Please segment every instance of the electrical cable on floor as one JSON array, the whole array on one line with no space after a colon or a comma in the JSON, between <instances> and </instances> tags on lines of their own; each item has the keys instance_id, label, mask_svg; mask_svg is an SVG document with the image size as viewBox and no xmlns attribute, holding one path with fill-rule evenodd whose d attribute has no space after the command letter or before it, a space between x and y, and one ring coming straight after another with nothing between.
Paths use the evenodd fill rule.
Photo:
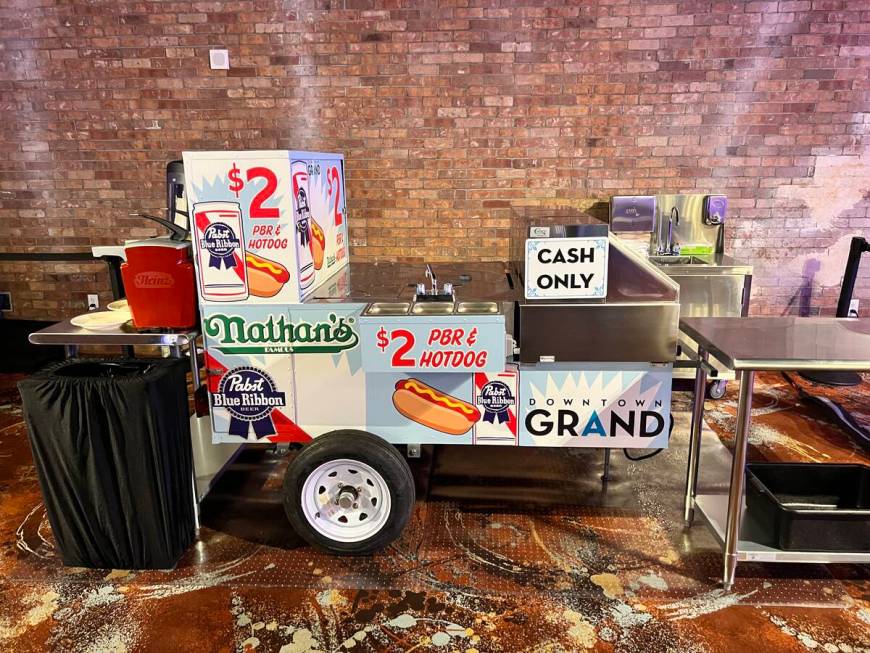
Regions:
<instances>
[{"instance_id":1,"label":"electrical cable on floor","mask_svg":"<svg viewBox=\"0 0 870 653\"><path fill-rule=\"evenodd\" d=\"M656 449L651 452L637 457L633 457L628 453L629 449L623 449L623 453L625 457L629 460L634 462L646 460L655 456L661 453L665 449Z\"/></svg>"},{"instance_id":2,"label":"electrical cable on floor","mask_svg":"<svg viewBox=\"0 0 870 653\"><path fill-rule=\"evenodd\" d=\"M870 433L863 426L859 424L855 418L838 403L828 398L816 396L811 394L797 383L790 375L785 372L781 372L782 377L794 388L801 400L821 406L831 412L836 422L848 432L857 437L863 446L870 446Z\"/></svg>"},{"instance_id":3,"label":"electrical cable on floor","mask_svg":"<svg viewBox=\"0 0 870 653\"><path fill-rule=\"evenodd\" d=\"M629 453L629 448L623 448L623 455L629 460L635 462L646 460L651 458L659 454L666 449L663 448L652 450L651 452L633 458ZM670 426L668 434L668 443L669 441L674 428L674 422L673 415L670 415Z\"/></svg>"}]
</instances>

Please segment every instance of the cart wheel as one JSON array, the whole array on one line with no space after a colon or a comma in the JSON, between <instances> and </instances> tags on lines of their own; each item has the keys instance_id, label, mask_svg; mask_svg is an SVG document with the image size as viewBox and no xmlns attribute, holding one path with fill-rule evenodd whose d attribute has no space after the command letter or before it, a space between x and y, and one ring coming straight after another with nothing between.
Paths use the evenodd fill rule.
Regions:
<instances>
[{"instance_id":1,"label":"cart wheel","mask_svg":"<svg viewBox=\"0 0 870 653\"><path fill-rule=\"evenodd\" d=\"M385 547L400 535L410 517L415 499L414 481L408 464L397 450L381 438L363 431L341 430L320 436L302 450L288 466L283 485L284 507L289 521L298 534L312 545L336 554L368 554Z\"/></svg>"},{"instance_id":2,"label":"cart wheel","mask_svg":"<svg viewBox=\"0 0 870 653\"><path fill-rule=\"evenodd\" d=\"M727 380L718 380L707 385L707 396L711 399L717 400L722 398L726 394Z\"/></svg>"}]
</instances>

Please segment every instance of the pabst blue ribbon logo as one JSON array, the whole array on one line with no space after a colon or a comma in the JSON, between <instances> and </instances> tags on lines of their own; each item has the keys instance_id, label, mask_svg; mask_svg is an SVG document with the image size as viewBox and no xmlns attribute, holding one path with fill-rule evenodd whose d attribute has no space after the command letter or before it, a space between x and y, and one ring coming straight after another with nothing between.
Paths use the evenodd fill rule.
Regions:
<instances>
[{"instance_id":1,"label":"pabst blue ribbon logo","mask_svg":"<svg viewBox=\"0 0 870 653\"><path fill-rule=\"evenodd\" d=\"M217 393L212 393L214 408L225 408L231 417L228 433L243 437L248 437L250 425L258 438L275 434L275 427L271 417L272 409L286 406L286 396L284 392L277 391L275 381L265 372L255 367L237 367L226 372L220 381Z\"/></svg>"},{"instance_id":2,"label":"pabst blue ribbon logo","mask_svg":"<svg viewBox=\"0 0 870 653\"><path fill-rule=\"evenodd\" d=\"M515 405L515 399L508 385L500 381L490 381L481 388L477 403L484 408L484 412L483 421L493 423L497 419L499 423L506 423L509 419L509 409Z\"/></svg>"},{"instance_id":3,"label":"pabst blue ribbon logo","mask_svg":"<svg viewBox=\"0 0 870 653\"><path fill-rule=\"evenodd\" d=\"M235 251L241 247L240 240L231 227L221 222L213 222L206 228L200 241L202 249L206 250L210 255L209 266L220 269L221 265L228 269L237 265L234 255Z\"/></svg>"}]
</instances>

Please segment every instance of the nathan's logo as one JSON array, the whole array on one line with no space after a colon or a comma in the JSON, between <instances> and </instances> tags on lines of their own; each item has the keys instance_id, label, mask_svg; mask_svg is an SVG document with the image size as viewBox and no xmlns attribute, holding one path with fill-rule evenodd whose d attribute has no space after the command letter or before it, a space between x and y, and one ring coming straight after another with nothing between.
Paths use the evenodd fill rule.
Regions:
<instances>
[{"instance_id":1,"label":"nathan's logo","mask_svg":"<svg viewBox=\"0 0 870 653\"><path fill-rule=\"evenodd\" d=\"M160 271L146 271L135 274L133 282L135 287L146 289L152 289L169 288L173 286L175 282L173 276L168 273Z\"/></svg>"},{"instance_id":2,"label":"nathan's logo","mask_svg":"<svg viewBox=\"0 0 870 653\"><path fill-rule=\"evenodd\" d=\"M247 321L239 315L214 314L204 319L204 330L207 336L215 340L217 350L230 354L269 353L335 353L355 348L360 340L354 326L356 319L351 316L338 316L330 312L324 320L309 322L302 320L293 323L287 316L270 315L266 321Z\"/></svg>"},{"instance_id":3,"label":"nathan's logo","mask_svg":"<svg viewBox=\"0 0 870 653\"><path fill-rule=\"evenodd\" d=\"M266 372L254 367L237 367L225 373L219 383L218 391L212 394L213 407L226 409L230 416L229 434L246 437L252 427L258 438L275 434L276 430L271 416L273 410L286 405L286 394L277 390L275 382Z\"/></svg>"}]
</instances>

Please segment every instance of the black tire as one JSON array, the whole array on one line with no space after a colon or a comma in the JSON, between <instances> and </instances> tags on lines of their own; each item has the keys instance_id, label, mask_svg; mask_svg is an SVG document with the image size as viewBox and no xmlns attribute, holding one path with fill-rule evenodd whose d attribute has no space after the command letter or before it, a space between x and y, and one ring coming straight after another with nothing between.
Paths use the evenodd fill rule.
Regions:
<instances>
[{"instance_id":1,"label":"black tire","mask_svg":"<svg viewBox=\"0 0 870 653\"><path fill-rule=\"evenodd\" d=\"M365 555L383 549L401 534L411 515L415 500L414 480L409 465L395 447L381 438L367 432L354 430L338 430L317 437L301 451L290 464L285 475L283 487L283 501L285 512L294 530L311 545L334 554L349 555ZM302 491L306 480L321 464L338 459L357 460L370 466L382 476L390 495L390 513L381 529L366 539L355 542L344 542L332 539L319 532L309 523L302 506Z\"/></svg>"},{"instance_id":2,"label":"black tire","mask_svg":"<svg viewBox=\"0 0 870 653\"><path fill-rule=\"evenodd\" d=\"M707 393L708 398L715 400L719 400L725 395L727 387L727 381L723 380L718 380L708 384Z\"/></svg>"}]
</instances>

